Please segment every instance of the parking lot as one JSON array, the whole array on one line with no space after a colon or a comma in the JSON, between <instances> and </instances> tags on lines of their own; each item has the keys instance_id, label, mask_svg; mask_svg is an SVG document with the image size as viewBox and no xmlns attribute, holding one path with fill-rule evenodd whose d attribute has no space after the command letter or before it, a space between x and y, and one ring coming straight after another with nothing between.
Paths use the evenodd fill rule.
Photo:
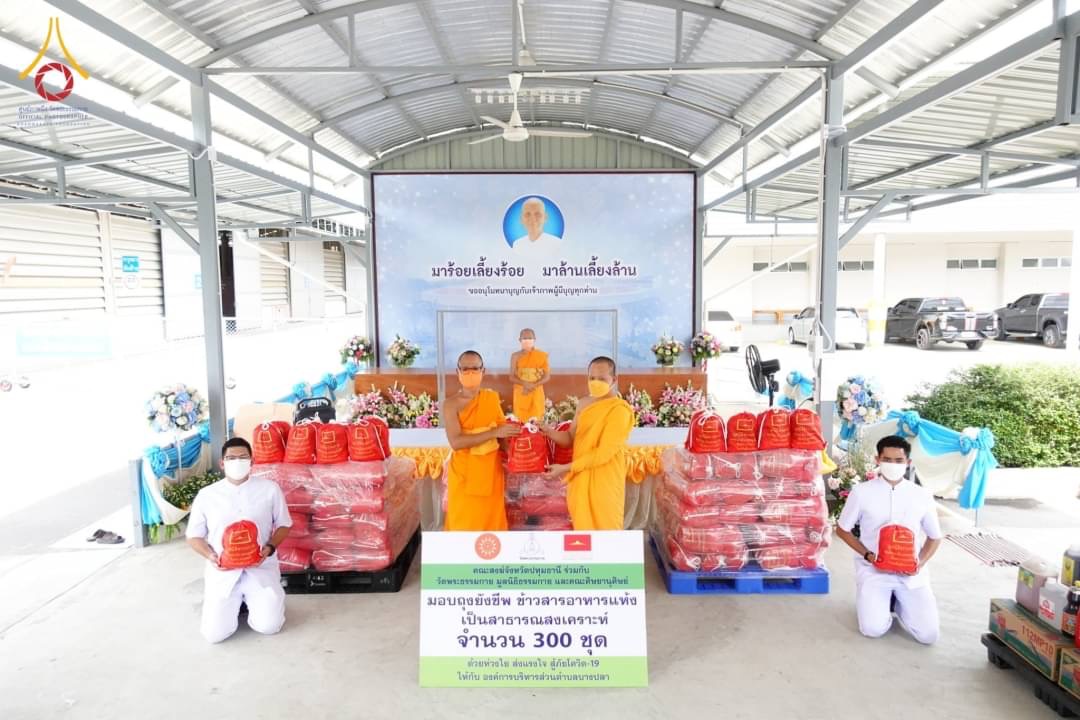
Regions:
<instances>
[{"instance_id":1,"label":"parking lot","mask_svg":"<svg viewBox=\"0 0 1080 720\"><path fill-rule=\"evenodd\" d=\"M859 374L877 379L892 407L902 407L906 397L925 385L943 382L952 371L980 364L1067 363L1065 350L1046 348L1036 340L1009 340L1005 341L987 341L980 350L970 351L962 344L941 343L926 351L919 350L911 343L871 346L858 350L842 347L836 354L837 362L844 377ZM763 359L780 359L781 371L777 377L782 382L789 371L796 370L808 376L812 375L812 360L806 345L789 345L784 337L787 326L768 326L754 325L745 328L744 340L758 345ZM749 383L744 358L744 346L735 353L725 353L720 359L709 362L709 392L722 404L745 403L755 399Z\"/></svg>"}]
</instances>

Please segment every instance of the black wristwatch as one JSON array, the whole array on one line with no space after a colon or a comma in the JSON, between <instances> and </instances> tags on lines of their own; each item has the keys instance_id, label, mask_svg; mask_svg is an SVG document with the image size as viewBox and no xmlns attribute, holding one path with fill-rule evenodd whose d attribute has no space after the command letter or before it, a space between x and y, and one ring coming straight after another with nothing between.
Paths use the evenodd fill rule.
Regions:
<instances>
[{"instance_id":1,"label":"black wristwatch","mask_svg":"<svg viewBox=\"0 0 1080 720\"><path fill-rule=\"evenodd\" d=\"M276 546L272 543L267 543L267 546L271 549L270 553L268 557L274 555L276 551Z\"/></svg>"},{"instance_id":2,"label":"black wristwatch","mask_svg":"<svg viewBox=\"0 0 1080 720\"><path fill-rule=\"evenodd\" d=\"M870 562L869 557L869 556L873 554L872 551L868 550L865 554L864 552L863 558L865 561Z\"/></svg>"}]
</instances>

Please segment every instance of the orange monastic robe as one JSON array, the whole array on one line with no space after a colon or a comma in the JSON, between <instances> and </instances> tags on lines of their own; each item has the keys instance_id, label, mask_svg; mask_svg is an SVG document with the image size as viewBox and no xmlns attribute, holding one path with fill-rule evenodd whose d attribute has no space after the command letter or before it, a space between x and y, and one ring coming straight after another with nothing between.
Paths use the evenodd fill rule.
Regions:
<instances>
[{"instance_id":1,"label":"orange monastic robe","mask_svg":"<svg viewBox=\"0 0 1080 720\"><path fill-rule=\"evenodd\" d=\"M545 395L542 387L535 388L531 393L525 394L520 384L514 384L513 389L513 413L517 419L523 422L533 419L542 420L545 413ZM537 382L542 375L546 376L550 374L548 354L535 348L531 351L522 354L517 361L517 379L527 382Z\"/></svg>"},{"instance_id":2,"label":"orange monastic robe","mask_svg":"<svg viewBox=\"0 0 1080 720\"><path fill-rule=\"evenodd\" d=\"M627 442L634 424L634 412L630 405L619 397L596 400L579 412L573 444L573 460L568 478L567 502L575 530L622 530L624 526L625 487L627 471L626 452Z\"/></svg>"},{"instance_id":3,"label":"orange monastic robe","mask_svg":"<svg viewBox=\"0 0 1080 720\"><path fill-rule=\"evenodd\" d=\"M505 479L497 440L492 440L479 446L453 451L448 466L448 497L445 529L449 531L504 531L508 529L505 507L504 491ZM498 392L489 389L481 389L476 397L460 411L458 417L462 430L469 435L491 430L505 421Z\"/></svg>"}]
</instances>

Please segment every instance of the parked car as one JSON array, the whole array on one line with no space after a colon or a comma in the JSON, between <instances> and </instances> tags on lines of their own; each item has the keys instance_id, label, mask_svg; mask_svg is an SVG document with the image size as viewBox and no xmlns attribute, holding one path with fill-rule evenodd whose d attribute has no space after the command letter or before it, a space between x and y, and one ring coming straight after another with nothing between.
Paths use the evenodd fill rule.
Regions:
<instances>
[{"instance_id":1,"label":"parked car","mask_svg":"<svg viewBox=\"0 0 1080 720\"><path fill-rule=\"evenodd\" d=\"M1065 343L1069 297L1069 293L1037 293L1023 296L996 311L997 323L997 339L1004 340L1010 337L1030 337L1039 338L1048 347L1062 347Z\"/></svg>"},{"instance_id":2,"label":"parked car","mask_svg":"<svg viewBox=\"0 0 1080 720\"><path fill-rule=\"evenodd\" d=\"M887 311L885 341L914 341L919 349L928 350L938 342L962 342L971 350L978 350L986 339L995 336L997 332L994 314L971 312L962 299L954 297L905 298Z\"/></svg>"},{"instance_id":3,"label":"parked car","mask_svg":"<svg viewBox=\"0 0 1080 720\"><path fill-rule=\"evenodd\" d=\"M742 325L734 319L730 312L719 310L710 310L707 314L707 331L718 337L725 351L738 351L742 343Z\"/></svg>"},{"instance_id":4,"label":"parked car","mask_svg":"<svg viewBox=\"0 0 1080 720\"><path fill-rule=\"evenodd\" d=\"M863 349L867 343L868 332L865 318L860 317L856 309L849 307L838 307L836 315L835 341L837 345L850 345L859 350ZM788 326L787 337L790 344L800 343L805 344L809 343L815 331L816 325L815 319L816 308L811 306L805 308L791 320Z\"/></svg>"}]
</instances>

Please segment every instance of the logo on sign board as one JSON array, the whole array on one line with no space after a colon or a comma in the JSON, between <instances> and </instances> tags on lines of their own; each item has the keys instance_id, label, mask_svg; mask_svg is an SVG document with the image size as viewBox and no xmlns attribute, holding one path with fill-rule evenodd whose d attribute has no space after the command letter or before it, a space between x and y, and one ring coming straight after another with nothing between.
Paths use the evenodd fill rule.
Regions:
<instances>
[{"instance_id":1,"label":"logo on sign board","mask_svg":"<svg viewBox=\"0 0 1080 720\"><path fill-rule=\"evenodd\" d=\"M498 556L501 551L501 543L498 537L491 533L484 533L479 536L475 543L475 550L479 558L486 560L491 560Z\"/></svg>"},{"instance_id":2,"label":"logo on sign board","mask_svg":"<svg viewBox=\"0 0 1080 720\"><path fill-rule=\"evenodd\" d=\"M563 537L564 547L564 551L569 552L591 552L591 535L585 534L568 534Z\"/></svg>"},{"instance_id":3,"label":"logo on sign board","mask_svg":"<svg viewBox=\"0 0 1080 720\"><path fill-rule=\"evenodd\" d=\"M19 75L20 80L25 79L36 67L37 71L34 77L34 84L36 92L45 100L51 102L61 101L68 97L73 90L74 80L71 70L72 67L84 79L89 79L89 75L75 59L67 48L61 33L59 17L51 17L49 23L48 30L44 41L36 57ZM52 41L54 32L61 51L71 67L59 62L50 62L37 67L39 63L47 52ZM64 83L63 87L57 90L51 90L45 86L44 79L50 72L59 72L63 77Z\"/></svg>"},{"instance_id":4,"label":"logo on sign board","mask_svg":"<svg viewBox=\"0 0 1080 720\"><path fill-rule=\"evenodd\" d=\"M518 559L525 560L544 560L545 556L543 550L534 533L529 533L529 537L523 545Z\"/></svg>"}]
</instances>

